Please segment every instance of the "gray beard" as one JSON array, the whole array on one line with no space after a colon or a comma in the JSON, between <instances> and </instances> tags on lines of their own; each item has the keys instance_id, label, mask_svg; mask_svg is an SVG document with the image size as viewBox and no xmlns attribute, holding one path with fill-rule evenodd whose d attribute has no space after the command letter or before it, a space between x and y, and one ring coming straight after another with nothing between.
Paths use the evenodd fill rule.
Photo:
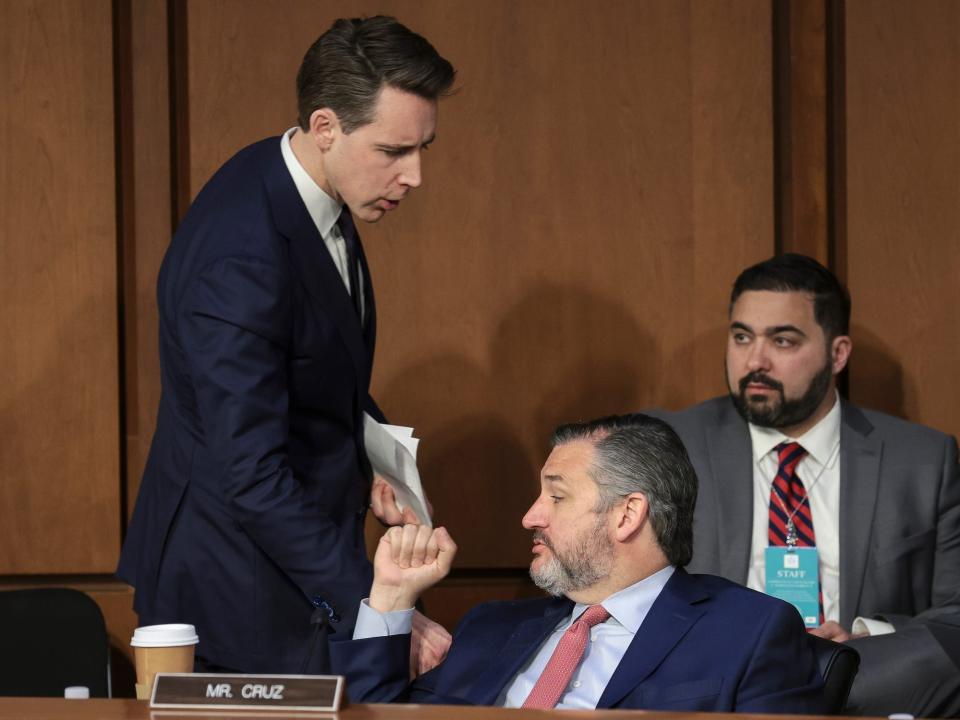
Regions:
<instances>
[{"instance_id":1,"label":"gray beard","mask_svg":"<svg viewBox=\"0 0 960 720\"><path fill-rule=\"evenodd\" d=\"M537 570L530 568L530 577L538 587L553 596L565 596L588 587L609 576L612 563L613 543L607 535L605 524L605 514L601 513L593 530L580 539L571 552L561 553L541 534L534 535L549 548L552 557Z\"/></svg>"}]
</instances>

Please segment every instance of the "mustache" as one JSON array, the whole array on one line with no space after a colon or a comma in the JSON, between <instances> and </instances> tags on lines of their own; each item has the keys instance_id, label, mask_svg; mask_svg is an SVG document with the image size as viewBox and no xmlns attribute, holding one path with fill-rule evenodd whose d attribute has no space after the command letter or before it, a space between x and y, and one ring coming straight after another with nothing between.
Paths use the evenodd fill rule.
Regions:
<instances>
[{"instance_id":1,"label":"mustache","mask_svg":"<svg viewBox=\"0 0 960 720\"><path fill-rule=\"evenodd\" d=\"M554 551L553 545L541 530L536 530L533 534L532 541L541 543L547 547L552 551Z\"/></svg>"},{"instance_id":2,"label":"mustache","mask_svg":"<svg viewBox=\"0 0 960 720\"><path fill-rule=\"evenodd\" d=\"M752 372L740 379L738 384L741 395L745 392L748 384L753 384L762 385L783 393L783 384L771 378L760 372Z\"/></svg>"}]
</instances>

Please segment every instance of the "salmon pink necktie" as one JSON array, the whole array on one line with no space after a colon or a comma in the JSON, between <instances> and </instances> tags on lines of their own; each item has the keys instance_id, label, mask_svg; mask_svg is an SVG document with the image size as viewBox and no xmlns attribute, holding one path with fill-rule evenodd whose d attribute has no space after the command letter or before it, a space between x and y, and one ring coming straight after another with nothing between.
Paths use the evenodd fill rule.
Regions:
<instances>
[{"instance_id":1,"label":"salmon pink necktie","mask_svg":"<svg viewBox=\"0 0 960 720\"><path fill-rule=\"evenodd\" d=\"M611 616L602 605L595 605L588 608L570 628L564 633L542 673L521 707L545 709L554 708L564 693L574 672L581 662L589 640L591 627L605 621Z\"/></svg>"}]
</instances>

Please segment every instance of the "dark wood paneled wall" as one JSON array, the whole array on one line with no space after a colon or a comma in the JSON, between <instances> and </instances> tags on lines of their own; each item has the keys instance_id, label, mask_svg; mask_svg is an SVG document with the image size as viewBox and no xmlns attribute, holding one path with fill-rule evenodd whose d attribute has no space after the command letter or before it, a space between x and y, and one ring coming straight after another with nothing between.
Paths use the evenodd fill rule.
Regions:
<instances>
[{"instance_id":1,"label":"dark wood paneled wall","mask_svg":"<svg viewBox=\"0 0 960 720\"><path fill-rule=\"evenodd\" d=\"M578 2L438 2L294 4L282 8L257 2L188 4L191 192L240 146L294 125L293 77L305 46L340 13L392 12L433 41L457 65L459 93L441 104L438 141L427 156L424 184L396 214L362 230L378 294L379 334L373 392L392 421L415 426L422 439L420 466L437 514L460 541L459 568L524 567L530 550L519 519L533 498L549 432L560 422L653 405L682 405L723 390L716 356L692 351L701 342L720 347L727 276L773 251L770 10L767 2L667 3L610 2L603 13L586 13Z\"/></svg>"},{"instance_id":2,"label":"dark wood paneled wall","mask_svg":"<svg viewBox=\"0 0 960 720\"><path fill-rule=\"evenodd\" d=\"M869 3L848 1L846 27L847 81L847 249L848 281L853 299L854 345L849 391L854 400L960 435L960 305L957 301L960 266L960 5L950 1L930 0L908 4L877 0Z\"/></svg>"},{"instance_id":3,"label":"dark wood paneled wall","mask_svg":"<svg viewBox=\"0 0 960 720\"><path fill-rule=\"evenodd\" d=\"M775 160L776 183L774 197L778 251L804 253L827 265L831 238L828 205L831 200L828 184L829 78L829 0L780 0L773 3L774 27L774 119L776 139Z\"/></svg>"},{"instance_id":4,"label":"dark wood paneled wall","mask_svg":"<svg viewBox=\"0 0 960 720\"><path fill-rule=\"evenodd\" d=\"M115 193L114 110L111 4L109 0L51 1L0 2L0 218L0 514L0 574L113 572L120 541L119 432L117 242Z\"/></svg>"},{"instance_id":5,"label":"dark wood paneled wall","mask_svg":"<svg viewBox=\"0 0 960 720\"><path fill-rule=\"evenodd\" d=\"M158 324L155 287L158 270L172 233L174 212L172 195L175 184L172 169L169 30L170 17L167 0L138 0L129 7L128 22L118 29L118 35L127 37L130 53L122 58L118 73L129 78L131 91L122 107L129 119L129 130L123 145L125 176L119 189L124 215L122 241L124 280L123 290L125 371L124 378L126 454L125 508L128 515L132 511L153 433L160 392L158 345Z\"/></svg>"},{"instance_id":6,"label":"dark wood paneled wall","mask_svg":"<svg viewBox=\"0 0 960 720\"><path fill-rule=\"evenodd\" d=\"M159 393L155 278L175 220L218 165L243 145L294 125L294 75L305 47L338 16L386 12L426 35L459 68L459 92L441 105L439 140L426 159L424 186L379 225L362 228L378 293L380 329L373 391L394 421L414 425L423 439L421 469L440 521L451 527L462 549L455 576L427 597L428 609L448 626L482 598L525 596L528 539L518 520L532 498L549 431L557 422L654 405L679 407L723 391L722 361L728 288L739 269L780 249L806 252L834 265L854 293L856 349L849 382L852 399L957 433L960 415L953 402L960 319L950 292L960 264L958 209L958 9L950 2L741 1L608 0L595 7L569 1L363 0L261 2L254 0L27 0L0 3L0 55L4 69L0 198L0 508L0 585L63 582L87 588L104 606L118 648L134 626L129 589L108 580L150 443Z\"/></svg>"}]
</instances>

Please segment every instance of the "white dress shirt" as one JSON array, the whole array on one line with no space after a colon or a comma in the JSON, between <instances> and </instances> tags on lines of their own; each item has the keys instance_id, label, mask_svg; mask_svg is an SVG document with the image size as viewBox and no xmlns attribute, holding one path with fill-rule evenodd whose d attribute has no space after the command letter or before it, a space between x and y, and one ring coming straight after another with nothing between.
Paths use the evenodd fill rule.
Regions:
<instances>
[{"instance_id":1,"label":"white dress shirt","mask_svg":"<svg viewBox=\"0 0 960 720\"><path fill-rule=\"evenodd\" d=\"M349 294L352 294L345 242L337 222L344 207L327 194L310 176L295 156L289 140L300 128L292 127L281 136L281 150L284 161L305 206L328 250ZM362 268L358 267L358 276L360 280L360 295L361 311L363 311L365 300L362 287Z\"/></svg>"},{"instance_id":2,"label":"white dress shirt","mask_svg":"<svg viewBox=\"0 0 960 720\"><path fill-rule=\"evenodd\" d=\"M779 466L776 448L782 442L797 442L807 451L795 470L805 487L813 521L818 558L825 620L839 622L840 552L839 526L841 411L839 396L835 394L835 401L829 413L799 438L789 438L778 430L749 424L753 457L754 506L750 564L746 586L754 590L765 591L765 550L768 546L769 506L772 484ZM857 617L852 631L860 633L881 634L894 630L891 624Z\"/></svg>"},{"instance_id":3,"label":"white dress shirt","mask_svg":"<svg viewBox=\"0 0 960 720\"><path fill-rule=\"evenodd\" d=\"M572 676L569 686L556 707L570 709L595 709L608 683L653 604L676 569L672 565L608 597L601 603L611 616L607 621L591 628L590 640L581 663ZM589 606L577 603L569 615L560 622L514 678L500 693L495 705L507 707L521 707L548 662L564 633ZM410 633L413 609L381 614L371 608L365 599L361 604L353 639Z\"/></svg>"}]
</instances>

